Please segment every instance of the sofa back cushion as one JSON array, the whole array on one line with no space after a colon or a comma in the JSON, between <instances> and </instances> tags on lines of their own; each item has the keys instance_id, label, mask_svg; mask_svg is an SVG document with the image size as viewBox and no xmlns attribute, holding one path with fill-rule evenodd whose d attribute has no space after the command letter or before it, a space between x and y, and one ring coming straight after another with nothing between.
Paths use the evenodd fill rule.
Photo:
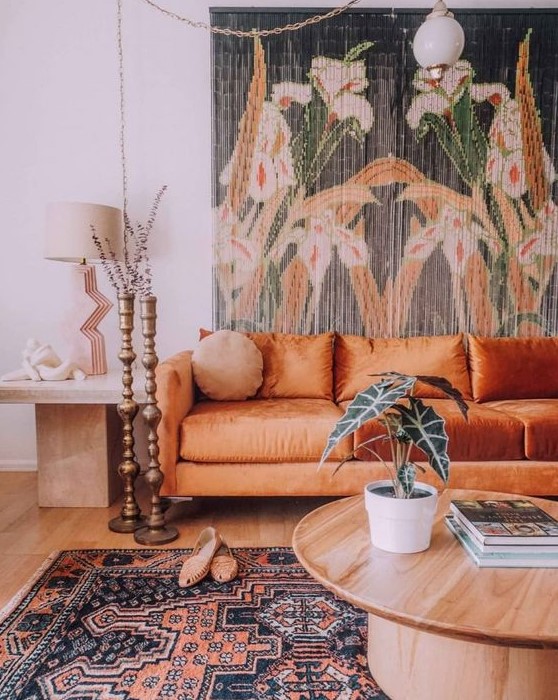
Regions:
<instances>
[{"instance_id":1,"label":"sofa back cushion","mask_svg":"<svg viewBox=\"0 0 558 700\"><path fill-rule=\"evenodd\" d=\"M263 356L263 381L255 398L300 398L333 399L333 333L326 333L315 335L298 335L292 334L247 332L246 334L255 344ZM202 329L200 333L200 339L211 333Z\"/></svg>"},{"instance_id":2,"label":"sofa back cushion","mask_svg":"<svg viewBox=\"0 0 558 700\"><path fill-rule=\"evenodd\" d=\"M515 399L558 398L558 338L552 337L499 338L474 336L469 336L468 348L472 387L474 400L479 402L492 400Z\"/></svg>"},{"instance_id":3,"label":"sofa back cushion","mask_svg":"<svg viewBox=\"0 0 558 700\"><path fill-rule=\"evenodd\" d=\"M256 395L260 398L300 398L333 399L333 332L315 335L300 335L276 333L248 333L249 336L259 348L264 358L264 376L262 385Z\"/></svg>"},{"instance_id":4,"label":"sofa back cushion","mask_svg":"<svg viewBox=\"0 0 558 700\"><path fill-rule=\"evenodd\" d=\"M355 395L380 379L369 375L390 371L395 371L411 375L425 375L445 377L466 398L471 399L471 389L462 334L448 336L433 336L402 338L376 339L345 335L336 337L335 348L334 378L335 384L335 400L339 402L353 399ZM415 386L415 395L422 398L444 398L445 394L439 390L420 382Z\"/></svg>"}]
</instances>

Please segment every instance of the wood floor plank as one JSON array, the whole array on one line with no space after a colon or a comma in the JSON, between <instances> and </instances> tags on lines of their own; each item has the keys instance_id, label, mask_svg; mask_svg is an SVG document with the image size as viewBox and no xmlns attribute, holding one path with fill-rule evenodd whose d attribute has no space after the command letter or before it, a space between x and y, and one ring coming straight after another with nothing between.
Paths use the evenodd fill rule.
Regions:
<instances>
[{"instance_id":1,"label":"wood floor plank","mask_svg":"<svg viewBox=\"0 0 558 700\"><path fill-rule=\"evenodd\" d=\"M121 505L119 501L107 508L39 508L37 504L37 474L27 472L2 472L0 476L0 609L4 606L29 579L46 558L54 551L67 549L114 548L143 548L134 542L133 535L110 532L107 522L119 513ZM169 522L179 529L179 539L163 547L192 547L203 528L211 524L218 529L231 547L290 546L294 528L301 518L316 507L334 499L302 497L298 498L210 498L174 503L167 514ZM138 479L138 500L142 508L146 510L149 500L147 490Z\"/></svg>"}]
</instances>

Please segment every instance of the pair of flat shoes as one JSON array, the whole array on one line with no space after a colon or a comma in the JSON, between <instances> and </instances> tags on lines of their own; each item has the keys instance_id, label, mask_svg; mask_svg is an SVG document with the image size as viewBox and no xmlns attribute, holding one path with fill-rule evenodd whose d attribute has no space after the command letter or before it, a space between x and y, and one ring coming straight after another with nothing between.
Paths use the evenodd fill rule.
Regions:
<instances>
[{"instance_id":1,"label":"pair of flat shoes","mask_svg":"<svg viewBox=\"0 0 558 700\"><path fill-rule=\"evenodd\" d=\"M222 583L231 581L238 575L238 563L233 556L229 547L214 527L206 527L200 534L196 542L191 555L185 560L179 575L179 587L189 587L195 585L209 575L217 582Z\"/></svg>"}]
</instances>

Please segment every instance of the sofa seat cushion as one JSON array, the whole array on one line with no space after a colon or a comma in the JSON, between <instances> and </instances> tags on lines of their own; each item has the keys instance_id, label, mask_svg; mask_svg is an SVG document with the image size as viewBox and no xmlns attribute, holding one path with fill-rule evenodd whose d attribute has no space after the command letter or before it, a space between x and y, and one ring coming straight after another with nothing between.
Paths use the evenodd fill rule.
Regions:
<instances>
[{"instance_id":1,"label":"sofa seat cushion","mask_svg":"<svg viewBox=\"0 0 558 700\"><path fill-rule=\"evenodd\" d=\"M557 461L558 457L558 399L526 399L522 400L506 400L490 402L483 405L505 413L511 417L519 420L524 424L525 432L525 452L527 459Z\"/></svg>"},{"instance_id":2,"label":"sofa seat cushion","mask_svg":"<svg viewBox=\"0 0 558 700\"><path fill-rule=\"evenodd\" d=\"M340 402L353 399L357 393L365 389L379 379L370 375L391 371L395 371L405 374L439 376L446 378L452 385L460 391L465 399L471 399L472 395L462 334L444 336L432 336L401 338L367 338L359 336L341 335L337 336L335 344L334 381L336 402ZM414 394L419 397L444 398L443 392L420 381L416 386Z\"/></svg>"},{"instance_id":3,"label":"sofa seat cushion","mask_svg":"<svg viewBox=\"0 0 558 700\"><path fill-rule=\"evenodd\" d=\"M274 463L300 461L314 461L318 463L330 432L342 413L341 409L330 401L319 399L257 399L244 402L216 402L208 400L197 403L181 423L179 451L182 459L200 462L261 462ZM333 452L330 458L339 460L352 451L352 438L345 438Z\"/></svg>"},{"instance_id":4,"label":"sofa seat cushion","mask_svg":"<svg viewBox=\"0 0 558 700\"><path fill-rule=\"evenodd\" d=\"M485 406L469 402L468 421L464 419L456 404L452 400L438 399L424 399L424 403L431 406L444 418L446 431L449 438L448 453L452 461L487 461L524 459L524 427L522 421L512 416ZM355 447L365 440L377 435L384 434L384 428L376 421L371 421L362 426L354 435L354 443ZM380 439L371 444L384 460L391 460L389 445ZM414 446L411 452L411 459L415 461L425 461L425 455ZM372 460L377 459L366 450L361 448L356 455L358 459ZM346 408L348 401L341 406Z\"/></svg>"}]
</instances>

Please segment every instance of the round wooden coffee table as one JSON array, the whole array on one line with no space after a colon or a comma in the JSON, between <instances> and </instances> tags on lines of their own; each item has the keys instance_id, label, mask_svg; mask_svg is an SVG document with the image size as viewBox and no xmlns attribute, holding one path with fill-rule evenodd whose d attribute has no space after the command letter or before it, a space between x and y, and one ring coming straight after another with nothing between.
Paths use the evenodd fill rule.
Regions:
<instances>
[{"instance_id":1,"label":"round wooden coffee table","mask_svg":"<svg viewBox=\"0 0 558 700\"><path fill-rule=\"evenodd\" d=\"M448 490L441 495L430 549L418 554L392 554L372 547L363 500L359 495L324 505L303 518L294 532L293 547L298 559L311 575L341 598L368 612L369 637L368 660L373 677L392 700L527 700L555 700L558 696L558 569L478 568L442 522L452 499L499 498L517 498L517 495L478 491ZM558 518L558 502L530 498L554 516Z\"/></svg>"}]
</instances>

